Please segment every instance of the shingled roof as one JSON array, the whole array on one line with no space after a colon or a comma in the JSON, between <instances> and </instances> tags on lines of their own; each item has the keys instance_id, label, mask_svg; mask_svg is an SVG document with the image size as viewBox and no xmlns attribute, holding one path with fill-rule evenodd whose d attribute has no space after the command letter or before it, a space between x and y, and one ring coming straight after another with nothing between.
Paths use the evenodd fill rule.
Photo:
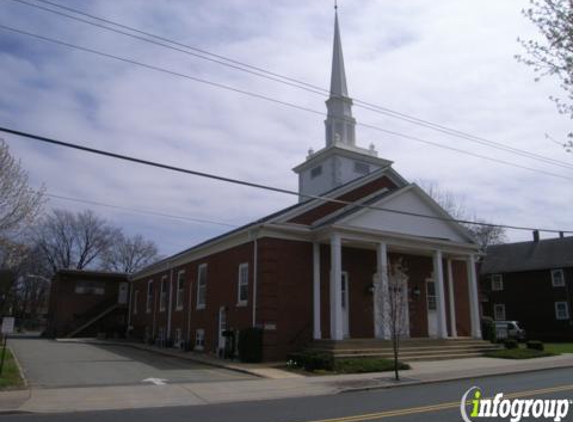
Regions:
<instances>
[{"instance_id":1,"label":"shingled roof","mask_svg":"<svg viewBox=\"0 0 573 422\"><path fill-rule=\"evenodd\" d=\"M489 246L486 251L486 256L481 267L481 274L486 274L514 272L569 267L573 267L573 236L557 238L507 244L495 245Z\"/></svg>"}]
</instances>

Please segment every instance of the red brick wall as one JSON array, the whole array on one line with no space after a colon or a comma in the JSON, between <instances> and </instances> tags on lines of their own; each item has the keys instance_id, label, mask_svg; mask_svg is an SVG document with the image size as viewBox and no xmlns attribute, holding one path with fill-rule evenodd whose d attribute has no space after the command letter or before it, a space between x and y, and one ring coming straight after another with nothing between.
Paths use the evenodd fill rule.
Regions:
<instances>
[{"instance_id":1,"label":"red brick wall","mask_svg":"<svg viewBox=\"0 0 573 422\"><path fill-rule=\"evenodd\" d=\"M264 344L264 359L269 361L285 359L287 353L298 349L311 340L312 336L312 307L313 299L312 284L313 266L312 243L269 238L259 239L259 273L257 317L257 323L261 326L276 324L276 330L265 329L263 334Z\"/></svg>"},{"instance_id":2,"label":"red brick wall","mask_svg":"<svg viewBox=\"0 0 573 422\"><path fill-rule=\"evenodd\" d=\"M50 291L50 301L48 313L48 335L55 337L59 337L67 334L76 327L77 322L87 313L105 303L117 300L120 282L126 282L127 278L123 275L100 275L96 274L73 272L67 273L62 271L53 278ZM105 295L87 294L79 294L75 292L76 282L82 280L104 282ZM125 310L113 315L119 324L119 318L125 314ZM81 334L85 335L96 335L93 331ZM99 324L97 328L103 329L105 325Z\"/></svg>"},{"instance_id":3,"label":"red brick wall","mask_svg":"<svg viewBox=\"0 0 573 422\"><path fill-rule=\"evenodd\" d=\"M221 306L227 307L227 329L242 329L252 326L253 262L253 241L244 244L187 264L173 268L173 288L171 338L174 338L176 329L181 329L183 338L195 345L196 329L205 329L205 352L216 352L218 337L218 330L219 310ZM146 326L151 331L154 325L153 320L155 314L155 324L154 337L158 334L160 327L167 331L168 306L165 312L159 312L159 303L160 281L162 276L166 274L168 281L171 273L167 271L133 281L133 291L139 290L138 313L132 316L133 336L143 338ZM239 266L243 263L249 263L249 300L247 306L238 306L238 276ZM205 309L197 309L196 305L197 297L197 288L198 266L207 263L207 275L206 304ZM184 270L185 287L183 292L184 306L182 310L176 310L177 275L180 270ZM147 281L153 279L155 311L149 313L145 312ZM191 314L188 313L191 299Z\"/></svg>"},{"instance_id":4,"label":"red brick wall","mask_svg":"<svg viewBox=\"0 0 573 422\"><path fill-rule=\"evenodd\" d=\"M506 320L515 320L519 321L531 339L537 339L547 341L573 341L573 323L567 320L557 320L555 313L555 302L564 301L569 303L570 320L573 321L572 307L573 303L573 268L564 268L566 287L553 287L550 269L510 273L502 274L504 287L503 291L491 291L491 282L489 276L482 277L480 281L482 289L488 300L484 305L484 314L493 318L493 303L505 304Z\"/></svg>"}]
</instances>

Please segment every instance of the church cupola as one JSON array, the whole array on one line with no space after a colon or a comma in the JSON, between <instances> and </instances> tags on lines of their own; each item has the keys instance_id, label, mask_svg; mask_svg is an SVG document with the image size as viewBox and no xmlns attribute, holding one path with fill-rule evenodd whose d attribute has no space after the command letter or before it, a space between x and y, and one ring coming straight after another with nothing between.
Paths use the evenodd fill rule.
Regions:
<instances>
[{"instance_id":1,"label":"church cupola","mask_svg":"<svg viewBox=\"0 0 573 422\"><path fill-rule=\"evenodd\" d=\"M305 161L292 170L299 175L299 186L300 200L305 200L305 195L321 195L335 188L358 178L363 177L376 170L391 165L390 161L379 158L373 144L368 148L362 148L356 145L356 137L355 130L356 122L352 115L352 99L348 96L348 92L337 9L335 6L334 37L329 98L326 100L327 114L325 121L325 147L315 152L311 147Z\"/></svg>"}]
</instances>

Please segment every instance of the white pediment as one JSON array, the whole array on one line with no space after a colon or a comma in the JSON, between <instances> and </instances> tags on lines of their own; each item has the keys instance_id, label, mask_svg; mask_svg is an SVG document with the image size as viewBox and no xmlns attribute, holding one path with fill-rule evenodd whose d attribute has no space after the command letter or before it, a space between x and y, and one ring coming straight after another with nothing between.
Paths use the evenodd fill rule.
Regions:
<instances>
[{"instance_id":1,"label":"white pediment","mask_svg":"<svg viewBox=\"0 0 573 422\"><path fill-rule=\"evenodd\" d=\"M434 219L392 212L369 209L363 209L344 218L339 224L346 226L382 231L415 236L444 239L456 242L473 242L466 230L457 223L443 220L445 218L451 218L442 208L424 193L421 189L414 185L411 185L370 205L386 209L436 217L441 219Z\"/></svg>"}]
</instances>

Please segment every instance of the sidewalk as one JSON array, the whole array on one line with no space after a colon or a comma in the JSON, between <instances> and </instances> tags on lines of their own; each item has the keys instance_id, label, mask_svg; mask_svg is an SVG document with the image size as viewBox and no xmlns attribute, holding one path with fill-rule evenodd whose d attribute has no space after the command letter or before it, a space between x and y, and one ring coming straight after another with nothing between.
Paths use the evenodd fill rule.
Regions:
<instances>
[{"instance_id":1,"label":"sidewalk","mask_svg":"<svg viewBox=\"0 0 573 422\"><path fill-rule=\"evenodd\" d=\"M307 377L262 365L235 363L228 363L202 356L203 362L258 375L261 379L228 382L191 383L169 384L158 386L148 385L115 386L76 388L41 389L30 389L29 398L24 402L14 402L11 407L4 407L11 400L5 393L0 393L0 405L5 410L11 410L31 412L64 412L94 410L196 405L323 395L378 388L386 388L444 381L541 370L545 369L573 367L573 354L519 361L487 358L473 358L444 361L418 362L411 364L412 370L402 371L404 381L397 383L392 380L390 373L380 373L316 376ZM164 350L158 352L190 359L189 353ZM159 351L148 346L139 345L154 351ZM192 360L198 360L197 355L192 355Z\"/></svg>"}]
</instances>

